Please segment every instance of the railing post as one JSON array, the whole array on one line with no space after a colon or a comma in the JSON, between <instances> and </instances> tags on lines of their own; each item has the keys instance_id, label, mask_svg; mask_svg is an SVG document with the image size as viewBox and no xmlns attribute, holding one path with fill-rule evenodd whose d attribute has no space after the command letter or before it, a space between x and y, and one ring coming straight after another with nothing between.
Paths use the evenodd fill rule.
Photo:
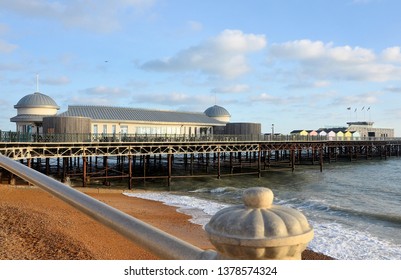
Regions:
<instances>
[{"instance_id":1,"label":"railing post","mask_svg":"<svg viewBox=\"0 0 401 280\"><path fill-rule=\"evenodd\" d=\"M237 205L225 208L216 213L205 227L207 233L211 242L218 249L220 259L273 259L277 260L288 259L301 259L301 254L306 248L308 243L312 240L314 233L305 216L301 213L293 209L282 206L272 205L273 199L273 192L266 188L256 187L245 190L243 196L244 205Z\"/></svg>"}]
</instances>

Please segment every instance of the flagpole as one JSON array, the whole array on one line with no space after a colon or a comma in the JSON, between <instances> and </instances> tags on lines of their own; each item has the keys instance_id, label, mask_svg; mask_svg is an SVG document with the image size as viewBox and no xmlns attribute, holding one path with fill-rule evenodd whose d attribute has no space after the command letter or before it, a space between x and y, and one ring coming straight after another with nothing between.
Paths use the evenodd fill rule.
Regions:
<instances>
[{"instance_id":1,"label":"flagpole","mask_svg":"<svg viewBox=\"0 0 401 280\"><path fill-rule=\"evenodd\" d=\"M363 106L362 109L364 115L363 120L364 121L366 121L366 116L364 108L365 110L365 106Z\"/></svg>"}]
</instances>

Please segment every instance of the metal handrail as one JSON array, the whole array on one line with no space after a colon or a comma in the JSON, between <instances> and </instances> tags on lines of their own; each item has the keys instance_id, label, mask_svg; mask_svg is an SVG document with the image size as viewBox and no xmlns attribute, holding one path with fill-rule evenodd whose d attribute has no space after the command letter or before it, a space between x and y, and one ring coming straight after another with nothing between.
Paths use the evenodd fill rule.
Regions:
<instances>
[{"instance_id":1,"label":"metal handrail","mask_svg":"<svg viewBox=\"0 0 401 280\"><path fill-rule=\"evenodd\" d=\"M178 238L158 229L104 203L97 200L62 183L22 164L6 157L0 154L0 166L19 177L36 186L48 192L96 220L126 237L138 245L156 255L162 259L192 260L205 259L211 260L217 258L217 253L212 250L203 250Z\"/></svg>"}]
</instances>

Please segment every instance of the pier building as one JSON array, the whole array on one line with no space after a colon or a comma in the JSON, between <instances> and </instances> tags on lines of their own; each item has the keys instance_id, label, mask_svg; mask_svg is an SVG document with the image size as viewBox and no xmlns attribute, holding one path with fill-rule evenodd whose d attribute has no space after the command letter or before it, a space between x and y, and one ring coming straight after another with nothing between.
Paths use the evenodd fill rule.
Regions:
<instances>
[{"instance_id":1,"label":"pier building","mask_svg":"<svg viewBox=\"0 0 401 280\"><path fill-rule=\"evenodd\" d=\"M209 117L204 113L182 112L129 108L105 106L69 106L67 111L57 116L49 117L53 119L66 117L81 118L84 122L86 118L90 120L90 130L82 133L90 133L95 135L128 135L132 134L153 135L193 135L208 135L213 134L213 127L224 127L229 119L221 119L217 117ZM44 127L45 132L57 131L57 127ZM57 124L54 121L48 123Z\"/></svg>"},{"instance_id":2,"label":"pier building","mask_svg":"<svg viewBox=\"0 0 401 280\"><path fill-rule=\"evenodd\" d=\"M357 121L355 122L347 122L348 126L348 131L357 131L360 135L360 136L365 138L368 137L394 138L394 129L390 128L377 128L373 127L374 122L366 121Z\"/></svg>"},{"instance_id":3,"label":"pier building","mask_svg":"<svg viewBox=\"0 0 401 280\"><path fill-rule=\"evenodd\" d=\"M14 107L17 111L17 115L11 118L10 121L16 123L16 131L23 133L34 133L39 134L43 133L42 126L43 128L43 118L47 116L54 116L60 108L54 100L50 97L46 95L39 92L35 92L35 93L27 95L20 99Z\"/></svg>"},{"instance_id":4,"label":"pier building","mask_svg":"<svg viewBox=\"0 0 401 280\"><path fill-rule=\"evenodd\" d=\"M215 105L208 108L203 112L187 112L143 109L123 107L79 105L69 105L67 111L57 114L60 108L52 98L39 92L23 96L14 107L17 109L17 115L9 120L16 123L16 129L17 133L31 134L37 136L41 136L51 134L81 134L94 135L95 139L104 139L105 136L115 139L122 136L133 135L157 135L161 136L166 135L205 136L216 133L223 134L226 132L226 124L230 122L231 115L225 108Z\"/></svg>"}]
</instances>

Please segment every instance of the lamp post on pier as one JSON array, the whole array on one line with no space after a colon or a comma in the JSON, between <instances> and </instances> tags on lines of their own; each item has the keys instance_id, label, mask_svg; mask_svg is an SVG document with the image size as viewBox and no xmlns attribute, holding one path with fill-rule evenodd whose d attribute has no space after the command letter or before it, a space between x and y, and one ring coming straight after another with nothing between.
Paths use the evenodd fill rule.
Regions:
<instances>
[{"instance_id":1,"label":"lamp post on pier","mask_svg":"<svg viewBox=\"0 0 401 280\"><path fill-rule=\"evenodd\" d=\"M271 138L273 141L274 137L274 124L272 124L271 130L272 128Z\"/></svg>"}]
</instances>

